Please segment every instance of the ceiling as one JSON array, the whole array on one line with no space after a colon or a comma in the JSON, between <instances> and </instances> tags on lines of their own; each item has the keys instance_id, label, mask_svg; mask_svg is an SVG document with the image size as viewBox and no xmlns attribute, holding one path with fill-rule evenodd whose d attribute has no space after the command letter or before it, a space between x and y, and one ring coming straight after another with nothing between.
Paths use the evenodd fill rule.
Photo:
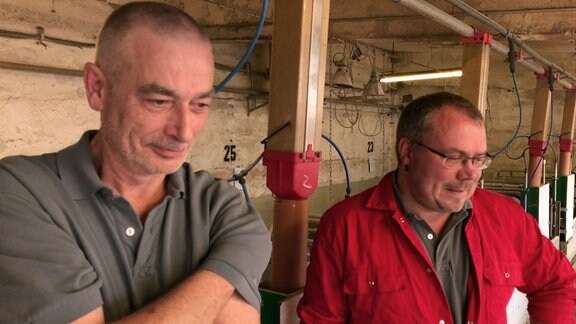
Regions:
<instances>
[{"instance_id":1,"label":"ceiling","mask_svg":"<svg viewBox=\"0 0 576 324\"><path fill-rule=\"evenodd\" d=\"M414 55L429 54L433 56L440 51L458 53L461 49L461 43L457 32L410 9L394 0L331 0L330 5L330 15L329 36L332 42L339 40L350 41L400 55L408 53ZM544 58L571 73L575 72L575 66L572 62L576 52L576 0L457 0L462 3L485 15L490 21L508 31ZM214 41L249 41L255 32L263 1L249 0L192 0L190 1L166 1L184 7L196 17ZM498 31L466 13L447 0L411 0L408 2L421 2L429 4L453 16L463 23L483 32L492 34L496 41L508 46L506 39ZM261 40L268 40L272 38L274 4L271 0L265 25L261 35ZM531 55L525 54L529 60Z\"/></svg>"},{"instance_id":2,"label":"ceiling","mask_svg":"<svg viewBox=\"0 0 576 324\"><path fill-rule=\"evenodd\" d=\"M462 24L471 26L482 32L493 34L495 41L508 46L506 39L495 29L482 23L451 3L462 3L485 15L488 19L514 35L542 57L571 73L576 73L576 0L323 0L330 1L329 39L331 44L360 44L363 49L372 49L390 54L390 58L402 58L406 62L415 63L396 71L450 68L460 65L462 48L458 33L439 22L430 19L398 2L424 3L453 16ZM24 32L36 37L32 31L33 23L43 26L47 35L93 44L103 20L115 8L132 0L96 0L80 2L76 0L0 0L0 30ZM256 32L263 5L263 0L162 0L168 3L184 9L194 16L214 42L248 43ZM274 0L270 0L259 43L269 43L272 39L274 20ZM38 21L26 22L26 13L34 11ZM490 62L502 63L505 57ZM525 54L525 59L530 60L530 55Z\"/></svg>"}]
</instances>

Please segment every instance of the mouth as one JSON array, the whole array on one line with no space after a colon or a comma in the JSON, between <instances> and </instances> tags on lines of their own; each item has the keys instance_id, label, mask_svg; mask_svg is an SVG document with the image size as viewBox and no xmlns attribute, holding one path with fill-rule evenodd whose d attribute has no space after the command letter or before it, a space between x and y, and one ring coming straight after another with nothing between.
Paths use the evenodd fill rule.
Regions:
<instances>
[{"instance_id":1,"label":"mouth","mask_svg":"<svg viewBox=\"0 0 576 324\"><path fill-rule=\"evenodd\" d=\"M457 196L467 196L470 188L467 186L449 186L445 187L446 190L449 194Z\"/></svg>"},{"instance_id":2,"label":"mouth","mask_svg":"<svg viewBox=\"0 0 576 324\"><path fill-rule=\"evenodd\" d=\"M171 159L180 158L186 155L187 151L186 147L178 147L174 146L170 147L166 146L152 145L152 148L155 153L161 157L167 159Z\"/></svg>"}]
</instances>

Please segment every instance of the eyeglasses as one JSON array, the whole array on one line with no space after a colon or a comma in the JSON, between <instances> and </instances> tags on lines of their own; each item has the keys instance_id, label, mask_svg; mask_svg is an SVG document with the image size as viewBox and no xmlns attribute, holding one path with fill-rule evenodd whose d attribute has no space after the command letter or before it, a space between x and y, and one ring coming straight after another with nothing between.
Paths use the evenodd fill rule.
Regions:
<instances>
[{"instance_id":1,"label":"eyeglasses","mask_svg":"<svg viewBox=\"0 0 576 324\"><path fill-rule=\"evenodd\" d=\"M448 169L452 169L457 170L461 169L465 163L469 160L472 164L473 168L483 170L489 167L492 161L493 157L487 153L484 155L472 157L468 157L456 155L450 155L440 152L425 145L421 143L416 141L412 141L413 143L423 147L435 154L443 158L443 166Z\"/></svg>"}]
</instances>

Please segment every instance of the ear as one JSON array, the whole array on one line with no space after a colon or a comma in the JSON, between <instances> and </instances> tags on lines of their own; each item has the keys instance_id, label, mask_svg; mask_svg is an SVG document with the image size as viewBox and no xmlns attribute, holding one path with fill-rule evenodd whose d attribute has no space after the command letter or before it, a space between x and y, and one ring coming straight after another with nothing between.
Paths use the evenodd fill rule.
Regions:
<instances>
[{"instance_id":1,"label":"ear","mask_svg":"<svg viewBox=\"0 0 576 324\"><path fill-rule=\"evenodd\" d=\"M88 102L91 108L96 111L103 111L103 102L104 92L106 81L105 77L100 68L96 64L92 63L86 63L84 67L84 83Z\"/></svg>"},{"instance_id":2,"label":"ear","mask_svg":"<svg viewBox=\"0 0 576 324\"><path fill-rule=\"evenodd\" d=\"M412 144L410 140L404 137L403 136L398 143L398 150L400 162L401 166L405 166L410 164L410 156Z\"/></svg>"}]
</instances>

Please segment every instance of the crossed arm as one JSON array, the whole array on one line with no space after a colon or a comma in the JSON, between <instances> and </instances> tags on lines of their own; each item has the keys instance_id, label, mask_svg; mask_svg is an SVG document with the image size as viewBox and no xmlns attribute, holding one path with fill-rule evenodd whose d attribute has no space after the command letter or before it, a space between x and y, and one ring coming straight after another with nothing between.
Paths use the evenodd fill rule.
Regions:
<instances>
[{"instance_id":1,"label":"crossed arm","mask_svg":"<svg viewBox=\"0 0 576 324\"><path fill-rule=\"evenodd\" d=\"M259 316L256 306L257 298L254 284L267 264L271 248L268 231L257 213L243 204L242 198L225 183L216 183L206 175L192 176L199 189L192 192L199 193L186 201L193 202L198 213L211 212L203 217L193 217L190 227L201 234L192 254L204 258L190 261L192 269L199 269L162 296L120 319L116 316L107 319L104 315L105 302L114 302L98 295L103 284L95 267L104 268L103 261L96 266L90 263L87 254L97 261L105 258L97 252L103 247L99 236L90 231L82 231L86 219L98 219L87 217L75 217L83 214L64 190L56 177L45 175L42 162L39 167L30 164L27 170L16 169L9 163L0 163L0 228L5 235L0 242L0 269L5 276L0 276L0 300L0 321L17 322L35 321L41 318L50 321L70 321L71 316L78 323L101 323L105 321L134 322L239 322L258 322ZM85 251L78 247L80 239L82 246L96 247ZM105 246L111 251L116 247ZM40 168L42 172L30 172ZM210 233L209 237L201 233ZM208 257L202 257L209 251ZM236 289L242 292L242 298Z\"/></svg>"},{"instance_id":2,"label":"crossed arm","mask_svg":"<svg viewBox=\"0 0 576 324\"><path fill-rule=\"evenodd\" d=\"M234 287L223 278L213 272L205 270L200 270L185 281L162 297L134 313L120 319L117 323L149 323L172 322L203 323L259 323L259 313L253 306L248 303L235 291ZM73 323L82 324L104 323L105 321L102 305L78 319Z\"/></svg>"}]
</instances>

